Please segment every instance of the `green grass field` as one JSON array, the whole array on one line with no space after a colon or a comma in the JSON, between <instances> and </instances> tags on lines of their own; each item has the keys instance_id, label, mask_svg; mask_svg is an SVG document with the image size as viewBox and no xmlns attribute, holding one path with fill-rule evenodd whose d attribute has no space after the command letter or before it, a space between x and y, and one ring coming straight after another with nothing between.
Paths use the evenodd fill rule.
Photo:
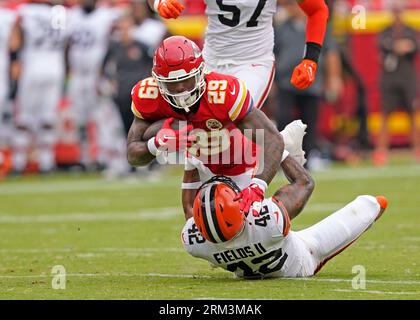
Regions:
<instances>
[{"instance_id":1,"label":"green grass field","mask_svg":"<svg viewBox=\"0 0 420 320\"><path fill-rule=\"evenodd\" d=\"M307 227L323 218L361 194L384 195L389 199L389 206L382 218L355 243L333 259L312 279L283 279L256 281L237 280L229 273L220 269L212 269L207 262L190 257L183 249L180 239L180 232L184 223L180 202L181 171L172 169L165 171L160 182L135 181L105 181L98 176L86 175L59 175L47 177L34 176L9 179L0 183L0 299L248 299L420 299L420 166L406 160L379 169L368 166L352 168L336 168L314 175L316 187L308 206L293 223L292 230L298 230ZM352 267L361 264L366 270L366 289L352 289ZM62 290L52 289L52 267L62 265L66 271L66 288ZM278 177L269 188L272 192L284 180Z\"/></svg>"}]
</instances>

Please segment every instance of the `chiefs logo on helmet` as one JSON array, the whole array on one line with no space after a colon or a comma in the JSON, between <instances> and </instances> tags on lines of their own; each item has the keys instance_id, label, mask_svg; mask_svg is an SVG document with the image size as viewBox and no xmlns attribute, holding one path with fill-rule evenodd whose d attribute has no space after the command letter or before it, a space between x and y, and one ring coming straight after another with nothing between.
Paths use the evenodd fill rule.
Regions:
<instances>
[{"instance_id":1,"label":"chiefs logo on helmet","mask_svg":"<svg viewBox=\"0 0 420 320\"><path fill-rule=\"evenodd\" d=\"M229 178L222 176L216 176L203 184L200 188L195 199L193 207L194 219L196 225L203 237L210 242L217 243L225 242L235 237L242 229L244 225L245 217L240 211L238 201L232 201L240 190L238 186Z\"/></svg>"},{"instance_id":2,"label":"chiefs logo on helmet","mask_svg":"<svg viewBox=\"0 0 420 320\"><path fill-rule=\"evenodd\" d=\"M204 61L200 50L194 42L183 36L173 36L164 40L156 51L154 56L152 74L156 81L163 98L173 107L187 111L201 98L205 91L204 66Z\"/></svg>"}]
</instances>

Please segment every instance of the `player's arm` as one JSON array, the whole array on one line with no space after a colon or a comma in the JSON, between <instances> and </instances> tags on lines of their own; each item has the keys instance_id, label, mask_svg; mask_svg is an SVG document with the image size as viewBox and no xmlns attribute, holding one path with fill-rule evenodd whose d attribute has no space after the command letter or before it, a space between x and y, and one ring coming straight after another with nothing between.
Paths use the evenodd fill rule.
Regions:
<instances>
[{"instance_id":1,"label":"player's arm","mask_svg":"<svg viewBox=\"0 0 420 320\"><path fill-rule=\"evenodd\" d=\"M245 136L252 137L252 141L256 143L261 143L257 138L258 131L263 132L264 145L263 151L263 162L259 162L259 167L263 166L261 172L254 177L261 180L268 185L272 180L281 167L279 161L282 157L284 149L284 142L282 136L273 123L260 109L252 108L250 112L242 119L236 123L237 126Z\"/></svg>"},{"instance_id":2,"label":"player's arm","mask_svg":"<svg viewBox=\"0 0 420 320\"><path fill-rule=\"evenodd\" d=\"M235 200L240 200L240 210L246 214L250 212L255 216L258 216L261 209L261 204L264 198L264 194L268 185L272 180L280 168L280 159L282 159L284 148L284 142L282 136L274 125L260 109L251 108L251 110L246 116L236 123L238 127L246 137L252 137L252 141L257 144L261 143L257 137L259 129L263 132L264 143L258 161L258 168L261 172L257 174L252 178L249 186L244 189L236 196ZM260 159L263 155L263 160Z\"/></svg>"},{"instance_id":3,"label":"player's arm","mask_svg":"<svg viewBox=\"0 0 420 320\"><path fill-rule=\"evenodd\" d=\"M329 14L329 10L324 0L297 0L300 7L305 13L307 17L306 34L306 45L304 58L301 62L295 69L292 75L291 82L293 85L300 89L305 89L311 85L315 80L315 75L326 31Z\"/></svg>"},{"instance_id":4,"label":"player's arm","mask_svg":"<svg viewBox=\"0 0 420 320\"><path fill-rule=\"evenodd\" d=\"M185 8L178 0L148 0L148 2L149 6L163 18L168 19L172 19L170 18L176 19L182 12Z\"/></svg>"},{"instance_id":5,"label":"player's arm","mask_svg":"<svg viewBox=\"0 0 420 320\"><path fill-rule=\"evenodd\" d=\"M149 127L151 123L135 116L129 131L127 139L127 158L130 165L135 166L142 166L146 165L152 161L156 157L149 149L148 145L148 141L143 141L143 136L145 132Z\"/></svg>"},{"instance_id":6,"label":"player's arm","mask_svg":"<svg viewBox=\"0 0 420 320\"><path fill-rule=\"evenodd\" d=\"M194 200L198 190L201 185L199 174L197 169L193 168L194 169L186 170L189 168L185 168L182 186L182 202L185 218L187 220L193 216L193 206Z\"/></svg>"},{"instance_id":7,"label":"player's arm","mask_svg":"<svg viewBox=\"0 0 420 320\"><path fill-rule=\"evenodd\" d=\"M311 195L314 189L314 181L305 169L292 157L288 156L282 161L281 166L283 171L291 183L279 188L273 197L283 205L287 211L290 219L294 219L302 210L305 206Z\"/></svg>"}]
</instances>

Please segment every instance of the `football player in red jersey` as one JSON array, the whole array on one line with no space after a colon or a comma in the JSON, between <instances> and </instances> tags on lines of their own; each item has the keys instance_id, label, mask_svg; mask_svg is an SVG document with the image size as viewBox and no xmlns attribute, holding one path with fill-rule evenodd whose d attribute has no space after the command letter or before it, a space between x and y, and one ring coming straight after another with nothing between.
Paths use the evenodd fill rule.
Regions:
<instances>
[{"instance_id":1,"label":"football player in red jersey","mask_svg":"<svg viewBox=\"0 0 420 320\"><path fill-rule=\"evenodd\" d=\"M127 138L129 163L134 166L144 165L152 161L162 149L172 152L179 151L183 152L188 145L189 156L203 165L203 180L207 178L206 174L214 175L221 174L239 178L243 189L238 200L241 200L241 209L248 214L253 203L262 202L266 188L280 168L279 158L283 157L284 147L283 138L274 125L261 111L253 107L253 102L249 92L242 81L231 76L210 72L205 72L204 63L200 50L194 42L182 36L176 36L165 39L155 53L152 73L153 77L142 80L132 89L132 111L136 115ZM168 119L155 137L145 141L142 136L151 124L162 119ZM258 134L257 129L263 129L265 145L258 154L255 142ZM185 121L189 125L176 131L170 128L171 118ZM190 145L189 137L195 137L194 145ZM242 134L247 130L250 131L249 138ZM187 135L193 128L196 134ZM259 168L257 175L250 174ZM188 189L193 188L191 185L183 186ZM248 153L256 156L247 158ZM257 206L253 213L258 214Z\"/></svg>"}]
</instances>

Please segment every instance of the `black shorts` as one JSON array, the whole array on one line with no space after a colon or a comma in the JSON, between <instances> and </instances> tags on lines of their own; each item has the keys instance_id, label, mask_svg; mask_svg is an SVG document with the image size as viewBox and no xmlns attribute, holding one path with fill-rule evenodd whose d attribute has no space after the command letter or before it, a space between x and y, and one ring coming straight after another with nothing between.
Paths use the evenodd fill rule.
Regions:
<instances>
[{"instance_id":1,"label":"black shorts","mask_svg":"<svg viewBox=\"0 0 420 320\"><path fill-rule=\"evenodd\" d=\"M400 81L396 81L393 79L382 79L381 84L381 98L383 111L388 113L398 108L403 108L410 112L414 112L416 107L417 91L417 82L413 79L404 82Z\"/></svg>"}]
</instances>

